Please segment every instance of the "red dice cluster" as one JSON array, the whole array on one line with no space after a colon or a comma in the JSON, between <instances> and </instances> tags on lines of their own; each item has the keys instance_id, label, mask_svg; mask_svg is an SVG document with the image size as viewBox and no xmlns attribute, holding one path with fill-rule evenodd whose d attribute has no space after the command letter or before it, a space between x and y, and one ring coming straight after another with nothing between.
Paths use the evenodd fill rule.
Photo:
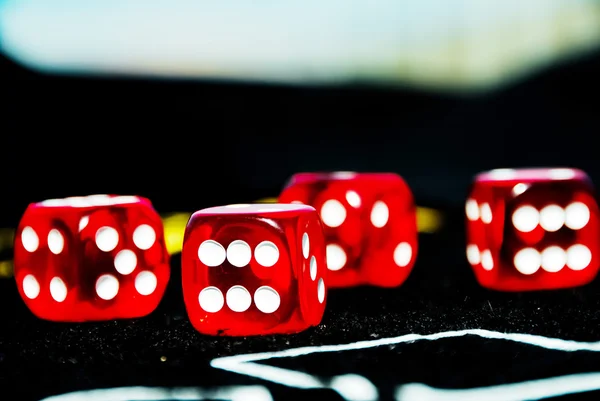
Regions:
<instances>
[{"instance_id":1,"label":"red dice cluster","mask_svg":"<svg viewBox=\"0 0 600 401\"><path fill-rule=\"evenodd\" d=\"M327 288L367 285L397 288L407 279L415 263L418 247L416 208L410 188L400 176L390 173L336 173L297 173L286 183L277 203L228 205L199 210L190 217L184 235L181 266L184 302L192 325L203 334L239 336L292 333L320 324L327 303ZM155 310L164 294L171 274L161 219L148 199L134 196L94 195L42 201L28 206L17 229L14 254L15 277L21 297L36 316L52 321L90 321L142 317ZM480 284L494 290L517 291L573 287L593 281L600 267L599 212L590 180L583 171L572 169L502 169L479 174L474 181L465 206L467 236L466 255Z\"/></svg>"}]
</instances>

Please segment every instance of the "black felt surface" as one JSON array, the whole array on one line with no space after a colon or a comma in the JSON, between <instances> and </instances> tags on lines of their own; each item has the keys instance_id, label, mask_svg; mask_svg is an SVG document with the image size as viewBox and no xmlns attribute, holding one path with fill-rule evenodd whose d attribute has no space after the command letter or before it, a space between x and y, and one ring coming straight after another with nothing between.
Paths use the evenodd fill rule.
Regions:
<instances>
[{"instance_id":1,"label":"black felt surface","mask_svg":"<svg viewBox=\"0 0 600 401\"><path fill-rule=\"evenodd\" d=\"M205 337L194 331L187 319L181 297L178 255L173 258L173 275L166 296L156 312L147 317L135 320L80 324L59 324L38 320L27 311L19 297L13 279L0 280L0 392L19 391L18 400L38 400L45 396L84 389L142 385L149 386L214 386L255 383L267 386L275 399L342 399L330 390L299 390L210 368L209 360L220 356L279 350L310 345L336 344L390 337L410 333L429 334L442 331L475 328L534 334L583 341L600 341L600 297L597 282L583 288L533 293L496 293L478 287L464 257L462 209L446 210L446 225L441 233L421 235L421 249L415 270L405 285L397 289L360 288L330 291L327 310L321 325L297 335L244 338ZM381 399L391 399L395 385L418 382L441 388L468 388L523 381L596 370L600 364L600 356L590 352L565 353L506 341L467 337L401 344L360 351L349 351L282 359L265 363L327 377L355 373L365 376L380 389ZM600 395L589 392L579 395L576 399L594 399Z\"/></svg>"}]
</instances>

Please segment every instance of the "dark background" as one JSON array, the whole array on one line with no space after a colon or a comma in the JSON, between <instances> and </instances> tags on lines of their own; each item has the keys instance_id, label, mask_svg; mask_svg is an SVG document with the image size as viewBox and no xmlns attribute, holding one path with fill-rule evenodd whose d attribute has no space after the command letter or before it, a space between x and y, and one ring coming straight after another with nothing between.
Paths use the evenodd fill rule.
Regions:
<instances>
[{"instance_id":1,"label":"dark background","mask_svg":"<svg viewBox=\"0 0 600 401\"><path fill-rule=\"evenodd\" d=\"M484 93L465 95L444 95L397 88L355 86L327 88L285 87L200 81L51 76L28 71L5 59L0 59L0 92L5 101L0 115L4 180L0 222L13 227L28 203L52 197L111 192L150 196L159 211L193 210L212 204L249 201L266 196L276 196L287 178L296 171L326 170L395 171L405 176L420 203L461 204L473 175L482 170L500 167L539 166L567 166L583 168L595 179L600 179L599 149L594 145L598 132L598 95L600 87L600 52L555 65L504 88Z\"/></svg>"},{"instance_id":2,"label":"dark background","mask_svg":"<svg viewBox=\"0 0 600 401\"><path fill-rule=\"evenodd\" d=\"M140 319L82 324L49 323L32 317L19 297L13 279L0 279L0 389L20 392L17 399L37 401L43 396L81 389L132 385L171 386L206 386L255 383L247 378L208 368L208 361L218 356L323 344L334 344L413 333L425 334L470 328L538 334L582 341L597 341L600 336L599 280L583 288L518 294L487 291L478 286L464 257L463 204L473 174L489 168L529 166L568 166L582 168L600 183L600 166L597 147L600 52L549 68L510 86L488 93L450 96L405 89L357 86L340 88L299 88L211 82L51 76L29 72L4 59L0 61L0 92L5 100L0 117L3 182L0 227L15 227L28 203L48 198L99 193L139 194L151 198L159 212L190 211L216 204L251 201L277 195L286 179L298 170L386 170L401 173L411 185L419 204L439 208L446 216L442 232L421 235L418 262L406 283L398 289L359 288L330 292L322 325L294 336L271 336L248 339L203 337L190 326L182 304L178 255L173 256L171 280L161 306L151 315ZM322 373L321 359L293 361L299 369L329 375L353 372L364 374L390 395L394 386L411 380L446 388L478 387L593 370L600 364L594 353L563 353L470 338L400 346L393 351L331 355L327 360L333 370ZM308 399L309 394L269 385L277 400ZM312 399L340 399L317 391ZM589 393L580 398L599 399Z\"/></svg>"}]
</instances>

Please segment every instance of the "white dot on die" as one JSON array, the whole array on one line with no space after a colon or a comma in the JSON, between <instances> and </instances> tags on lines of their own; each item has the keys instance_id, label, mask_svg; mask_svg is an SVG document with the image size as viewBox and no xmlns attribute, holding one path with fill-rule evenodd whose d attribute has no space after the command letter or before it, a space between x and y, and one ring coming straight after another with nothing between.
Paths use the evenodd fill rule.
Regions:
<instances>
[{"instance_id":1,"label":"white dot on die","mask_svg":"<svg viewBox=\"0 0 600 401\"><path fill-rule=\"evenodd\" d=\"M490 250L485 250L481 252L481 264L483 268L484 269L488 271L492 270L494 266L494 261Z\"/></svg>"},{"instance_id":2,"label":"white dot on die","mask_svg":"<svg viewBox=\"0 0 600 401\"><path fill-rule=\"evenodd\" d=\"M512 222L514 227L521 232L527 233L533 231L538 225L540 221L540 215L536 208L532 206L526 205L527 206L522 206L515 210L512 216Z\"/></svg>"},{"instance_id":3,"label":"white dot on die","mask_svg":"<svg viewBox=\"0 0 600 401\"><path fill-rule=\"evenodd\" d=\"M32 227L27 226L22 230L21 235L21 241L25 250L29 252L34 252L38 249L39 243L39 239L35 231Z\"/></svg>"},{"instance_id":4,"label":"white dot on die","mask_svg":"<svg viewBox=\"0 0 600 401\"><path fill-rule=\"evenodd\" d=\"M567 255L565 251L561 248L557 246L551 246L541 251L541 265L542 269L548 272L552 273L560 271L565 265L567 261Z\"/></svg>"},{"instance_id":5,"label":"white dot on die","mask_svg":"<svg viewBox=\"0 0 600 401\"><path fill-rule=\"evenodd\" d=\"M111 300L118 294L119 288L119 283L118 279L114 276L109 274L106 274L101 276L97 279L95 287L98 297L104 300Z\"/></svg>"},{"instance_id":6,"label":"white dot on die","mask_svg":"<svg viewBox=\"0 0 600 401\"><path fill-rule=\"evenodd\" d=\"M489 203L484 203L481 205L480 212L480 216L483 223L487 224L491 223L492 219L492 212Z\"/></svg>"},{"instance_id":7,"label":"white dot on die","mask_svg":"<svg viewBox=\"0 0 600 401\"><path fill-rule=\"evenodd\" d=\"M471 244L469 244L466 249L466 251L467 259L472 266L479 264L481 260L481 256L478 248L477 245Z\"/></svg>"},{"instance_id":8,"label":"white dot on die","mask_svg":"<svg viewBox=\"0 0 600 401\"><path fill-rule=\"evenodd\" d=\"M209 313L215 313L222 309L224 302L224 298L222 293L217 287L211 286L203 289L200 293L198 298L200 306L203 310Z\"/></svg>"},{"instance_id":9,"label":"white dot on die","mask_svg":"<svg viewBox=\"0 0 600 401\"><path fill-rule=\"evenodd\" d=\"M252 302L252 298L250 294L246 288L239 285L237 285L232 287L227 291L226 296L226 302L228 306L232 311L237 312L244 312L250 307Z\"/></svg>"},{"instance_id":10,"label":"white dot on die","mask_svg":"<svg viewBox=\"0 0 600 401\"><path fill-rule=\"evenodd\" d=\"M226 252L223 246L219 243L215 241L211 240L206 240L199 246L198 251L198 257L201 262L207 266L212 267L219 266L225 261L226 257Z\"/></svg>"},{"instance_id":11,"label":"white dot on die","mask_svg":"<svg viewBox=\"0 0 600 401\"><path fill-rule=\"evenodd\" d=\"M89 221L89 216L84 216L80 219L79 224L79 231L81 231L88 225Z\"/></svg>"},{"instance_id":12,"label":"white dot on die","mask_svg":"<svg viewBox=\"0 0 600 401\"><path fill-rule=\"evenodd\" d=\"M310 250L310 241L309 237L307 233L304 233L302 237L302 250L304 258L308 258Z\"/></svg>"},{"instance_id":13,"label":"white dot on die","mask_svg":"<svg viewBox=\"0 0 600 401\"><path fill-rule=\"evenodd\" d=\"M361 199L359 195L354 191L347 191L345 196L347 201L349 205L355 208L356 208L360 207L361 203Z\"/></svg>"},{"instance_id":14,"label":"white dot on die","mask_svg":"<svg viewBox=\"0 0 600 401\"><path fill-rule=\"evenodd\" d=\"M316 279L317 271L317 266L316 257L314 256L312 256L310 260L310 269L309 267L310 272L310 276L313 281Z\"/></svg>"},{"instance_id":15,"label":"white dot on die","mask_svg":"<svg viewBox=\"0 0 600 401\"><path fill-rule=\"evenodd\" d=\"M333 244L329 244L326 248L326 256L327 266L329 270L336 271L342 269L345 265L347 261L347 256L345 252L339 245Z\"/></svg>"},{"instance_id":16,"label":"white dot on die","mask_svg":"<svg viewBox=\"0 0 600 401\"><path fill-rule=\"evenodd\" d=\"M117 271L118 272L123 275L127 275L133 272L137 264L137 259L136 254L132 251L127 249L123 249L117 253L114 259L114 266Z\"/></svg>"},{"instance_id":17,"label":"white dot on die","mask_svg":"<svg viewBox=\"0 0 600 401\"><path fill-rule=\"evenodd\" d=\"M135 281L135 287L139 294L146 296L152 294L155 290L157 286L157 278L155 274L149 271L142 271L136 276Z\"/></svg>"},{"instance_id":18,"label":"white dot on die","mask_svg":"<svg viewBox=\"0 0 600 401\"><path fill-rule=\"evenodd\" d=\"M548 232L553 232L557 231L564 225L566 216L563 208L557 205L549 205L540 210L540 225Z\"/></svg>"},{"instance_id":19,"label":"white dot on die","mask_svg":"<svg viewBox=\"0 0 600 401\"><path fill-rule=\"evenodd\" d=\"M325 298L325 286L323 278L319 279L317 286L317 291L318 299L320 303L324 303L323 302Z\"/></svg>"},{"instance_id":20,"label":"white dot on die","mask_svg":"<svg viewBox=\"0 0 600 401\"><path fill-rule=\"evenodd\" d=\"M373 206L370 217L371 223L377 228L381 228L385 226L389 218L389 210L386 204L381 201L377 201Z\"/></svg>"},{"instance_id":21,"label":"white dot on die","mask_svg":"<svg viewBox=\"0 0 600 401\"><path fill-rule=\"evenodd\" d=\"M523 194L529 187L527 184L523 183L518 183L513 187L512 192L513 196L517 196Z\"/></svg>"},{"instance_id":22,"label":"white dot on die","mask_svg":"<svg viewBox=\"0 0 600 401\"><path fill-rule=\"evenodd\" d=\"M592 254L589 248L581 244L577 244L570 247L567 251L567 266L572 270L578 271L586 268L591 262Z\"/></svg>"},{"instance_id":23,"label":"white dot on die","mask_svg":"<svg viewBox=\"0 0 600 401\"><path fill-rule=\"evenodd\" d=\"M320 213L323 223L328 226L334 228L339 226L345 221L346 217L346 211L343 205L339 201L334 199L327 200L322 206Z\"/></svg>"},{"instance_id":24,"label":"white dot on die","mask_svg":"<svg viewBox=\"0 0 600 401\"><path fill-rule=\"evenodd\" d=\"M276 290L268 286L263 286L258 288L255 292L254 297L254 302L256 306L261 312L266 313L273 313L279 308L280 304L280 297Z\"/></svg>"},{"instance_id":25,"label":"white dot on die","mask_svg":"<svg viewBox=\"0 0 600 401\"><path fill-rule=\"evenodd\" d=\"M24 293L27 298L32 299L36 299L40 292L40 286L36 278L33 275L29 274L24 277L22 284L22 288Z\"/></svg>"},{"instance_id":26,"label":"white dot on die","mask_svg":"<svg viewBox=\"0 0 600 401\"><path fill-rule=\"evenodd\" d=\"M242 267L247 265L251 260L252 256L252 252L250 246L244 241L240 240L236 240L231 242L227 249L227 259L229 263L236 267Z\"/></svg>"},{"instance_id":27,"label":"white dot on die","mask_svg":"<svg viewBox=\"0 0 600 401\"><path fill-rule=\"evenodd\" d=\"M400 267L404 267L408 265L412 257L412 249L410 245L406 242L401 242L403 243L398 244L395 249L393 255L394 262Z\"/></svg>"},{"instance_id":28,"label":"white dot on die","mask_svg":"<svg viewBox=\"0 0 600 401\"><path fill-rule=\"evenodd\" d=\"M279 257L279 251L277 247L273 242L268 241L264 241L257 245L254 252L254 256L257 262L261 265L265 267L270 267L274 265L278 261Z\"/></svg>"},{"instance_id":29,"label":"white dot on die","mask_svg":"<svg viewBox=\"0 0 600 401\"><path fill-rule=\"evenodd\" d=\"M578 230L586 226L589 221L590 217L590 210L584 203L580 202L574 202L569 205L565 210L566 217L565 220L565 225L569 228L573 230Z\"/></svg>"},{"instance_id":30,"label":"white dot on die","mask_svg":"<svg viewBox=\"0 0 600 401\"><path fill-rule=\"evenodd\" d=\"M154 244L156 239L156 233L154 229L150 226L146 224L142 224L135 229L133 233L133 241L136 246L137 247L142 250L147 250L151 248Z\"/></svg>"},{"instance_id":31,"label":"white dot on die","mask_svg":"<svg viewBox=\"0 0 600 401\"><path fill-rule=\"evenodd\" d=\"M54 277L50 282L50 293L53 299L57 302L62 302L66 299L67 293L67 288L63 280L58 277Z\"/></svg>"},{"instance_id":32,"label":"white dot on die","mask_svg":"<svg viewBox=\"0 0 600 401\"><path fill-rule=\"evenodd\" d=\"M60 232L60 231L56 229L52 229L49 233L47 239L48 247L51 252L56 255L60 254L64 248L64 238Z\"/></svg>"},{"instance_id":33,"label":"white dot on die","mask_svg":"<svg viewBox=\"0 0 600 401\"><path fill-rule=\"evenodd\" d=\"M466 202L465 207L465 211L467 218L471 221L475 221L479 219L479 207L476 201L472 199L468 199Z\"/></svg>"},{"instance_id":34,"label":"white dot on die","mask_svg":"<svg viewBox=\"0 0 600 401\"><path fill-rule=\"evenodd\" d=\"M539 270L542 261L540 253L536 249L532 248L524 248L515 254L513 262L515 267L521 274L525 275L529 275L533 274Z\"/></svg>"},{"instance_id":35,"label":"white dot on die","mask_svg":"<svg viewBox=\"0 0 600 401\"><path fill-rule=\"evenodd\" d=\"M119 239L119 235L117 231L111 227L105 226L97 230L95 237L95 241L97 246L100 250L105 252L109 252L115 249L118 243Z\"/></svg>"}]
</instances>

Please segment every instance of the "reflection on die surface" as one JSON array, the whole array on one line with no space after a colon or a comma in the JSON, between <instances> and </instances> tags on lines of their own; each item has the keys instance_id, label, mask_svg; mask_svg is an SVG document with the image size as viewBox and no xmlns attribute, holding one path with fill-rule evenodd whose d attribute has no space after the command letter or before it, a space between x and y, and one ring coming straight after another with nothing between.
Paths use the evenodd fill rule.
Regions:
<instances>
[{"instance_id":1,"label":"reflection on die surface","mask_svg":"<svg viewBox=\"0 0 600 401\"><path fill-rule=\"evenodd\" d=\"M16 233L14 252L14 272L20 294L31 311L40 318L56 321L90 321L140 317L151 313L161 300L170 276L169 256L165 246L162 222L149 200L134 196L92 195L88 196L56 199L30 204L23 215Z\"/></svg>"},{"instance_id":2,"label":"reflection on die surface","mask_svg":"<svg viewBox=\"0 0 600 401\"><path fill-rule=\"evenodd\" d=\"M182 275L184 299L191 324L203 334L237 336L283 333L294 333L319 324L323 315L326 302L325 251L321 222L314 208L304 205L276 204L254 204L221 206L200 210L191 216L186 228L182 253Z\"/></svg>"},{"instance_id":3,"label":"reflection on die surface","mask_svg":"<svg viewBox=\"0 0 600 401\"><path fill-rule=\"evenodd\" d=\"M280 202L310 204L319 212L324 226L329 287L348 287L365 284L386 287L397 287L405 281L414 265L417 253L418 237L415 205L411 190L399 175L392 173L366 173L333 172L329 173L300 173L293 175L278 198Z\"/></svg>"},{"instance_id":4,"label":"reflection on die surface","mask_svg":"<svg viewBox=\"0 0 600 401\"><path fill-rule=\"evenodd\" d=\"M499 169L479 174L474 181L465 206L467 237L467 257L481 285L495 290L516 291L564 288L587 284L595 278L600 264L599 220L599 210L595 200L593 184L582 170L563 168L544 168L540 169Z\"/></svg>"}]
</instances>

